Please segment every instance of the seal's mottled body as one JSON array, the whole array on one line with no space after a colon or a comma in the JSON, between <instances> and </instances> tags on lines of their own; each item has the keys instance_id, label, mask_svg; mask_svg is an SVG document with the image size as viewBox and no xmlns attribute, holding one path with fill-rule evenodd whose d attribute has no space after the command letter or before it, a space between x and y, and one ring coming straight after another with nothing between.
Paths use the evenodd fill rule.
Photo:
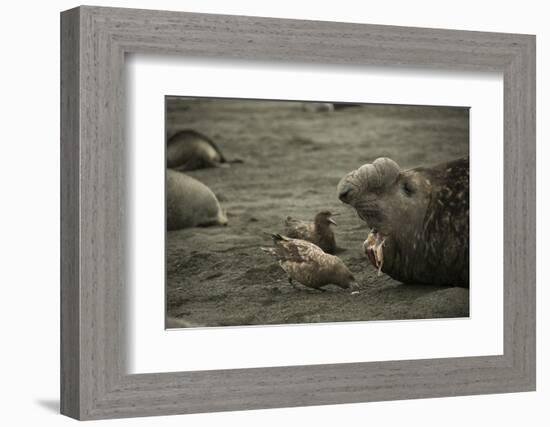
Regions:
<instances>
[{"instance_id":1,"label":"seal's mottled body","mask_svg":"<svg viewBox=\"0 0 550 427\"><path fill-rule=\"evenodd\" d=\"M443 285L469 286L469 158L464 158L428 168L422 167L402 171L393 160L385 158L363 166L344 177L338 185L339 198L356 209L359 215L372 228L376 239L384 239L382 271L397 280L408 283L421 283Z\"/></svg>"}]
</instances>

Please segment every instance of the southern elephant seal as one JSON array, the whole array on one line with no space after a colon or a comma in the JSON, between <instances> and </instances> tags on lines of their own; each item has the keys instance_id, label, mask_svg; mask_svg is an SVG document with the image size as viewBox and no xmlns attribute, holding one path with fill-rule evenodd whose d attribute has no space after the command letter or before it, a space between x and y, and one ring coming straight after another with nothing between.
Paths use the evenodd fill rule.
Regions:
<instances>
[{"instance_id":1,"label":"southern elephant seal","mask_svg":"<svg viewBox=\"0 0 550 427\"><path fill-rule=\"evenodd\" d=\"M199 181L189 176L179 172L167 169L166 182L166 222L167 230L173 230L198 226L223 225L227 225L227 218L213 192L205 185Z\"/></svg>"},{"instance_id":2,"label":"southern elephant seal","mask_svg":"<svg viewBox=\"0 0 550 427\"><path fill-rule=\"evenodd\" d=\"M166 150L166 164L168 168L183 171L190 171L199 169L216 167L242 162L241 160L237 159L229 161L225 158L221 151L214 141L203 134L193 130L187 129L178 132L168 138Z\"/></svg>"},{"instance_id":3,"label":"southern elephant seal","mask_svg":"<svg viewBox=\"0 0 550 427\"><path fill-rule=\"evenodd\" d=\"M337 187L338 196L341 201L354 207L358 214L372 229L364 245L367 256L379 269L393 278L405 283L418 283L469 287L469 158L467 157L430 167L420 167L402 171L396 162L388 158L379 158L371 164L366 164L344 176Z\"/></svg>"},{"instance_id":4,"label":"southern elephant seal","mask_svg":"<svg viewBox=\"0 0 550 427\"><path fill-rule=\"evenodd\" d=\"M302 103L302 109L304 112L308 112L315 113L325 112L329 113L334 111L334 106L332 103L324 102L306 102Z\"/></svg>"}]
</instances>

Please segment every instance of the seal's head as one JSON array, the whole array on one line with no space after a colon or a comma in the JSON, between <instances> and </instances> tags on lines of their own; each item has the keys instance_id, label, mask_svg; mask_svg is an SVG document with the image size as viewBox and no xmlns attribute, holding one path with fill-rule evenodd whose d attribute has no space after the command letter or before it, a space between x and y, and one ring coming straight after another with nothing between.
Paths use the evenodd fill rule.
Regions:
<instances>
[{"instance_id":1,"label":"seal's head","mask_svg":"<svg viewBox=\"0 0 550 427\"><path fill-rule=\"evenodd\" d=\"M346 175L340 182L337 189L339 199L355 208L359 216L376 232L384 236L409 233L418 229L422 223L430 200L431 188L431 182L421 171L413 170L402 171L396 162L388 158L378 158L371 164L366 164Z\"/></svg>"},{"instance_id":2,"label":"seal's head","mask_svg":"<svg viewBox=\"0 0 550 427\"><path fill-rule=\"evenodd\" d=\"M372 163L366 164L344 176L337 187L338 198L343 202L352 206L372 230L366 238L364 249L367 256L378 269L401 281L446 284L466 284L468 279L468 245L469 227L468 188L468 158L461 159L429 168L424 167L402 170L396 162L388 158L378 158Z\"/></svg>"}]
</instances>

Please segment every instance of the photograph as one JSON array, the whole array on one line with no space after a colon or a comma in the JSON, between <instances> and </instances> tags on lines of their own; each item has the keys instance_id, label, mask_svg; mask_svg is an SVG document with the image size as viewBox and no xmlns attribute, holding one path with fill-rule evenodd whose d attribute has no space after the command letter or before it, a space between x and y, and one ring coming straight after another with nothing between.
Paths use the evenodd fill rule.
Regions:
<instances>
[{"instance_id":1,"label":"photograph","mask_svg":"<svg viewBox=\"0 0 550 427\"><path fill-rule=\"evenodd\" d=\"M470 109L466 106L430 106L165 96L166 171L165 180L166 329L451 318L469 317L469 153Z\"/></svg>"}]
</instances>

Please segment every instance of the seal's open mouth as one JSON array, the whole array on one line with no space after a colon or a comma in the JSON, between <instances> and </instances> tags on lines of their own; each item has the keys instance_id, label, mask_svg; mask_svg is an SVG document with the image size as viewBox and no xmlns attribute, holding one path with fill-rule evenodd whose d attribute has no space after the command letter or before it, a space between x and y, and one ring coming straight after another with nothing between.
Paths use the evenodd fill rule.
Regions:
<instances>
[{"instance_id":1,"label":"seal's open mouth","mask_svg":"<svg viewBox=\"0 0 550 427\"><path fill-rule=\"evenodd\" d=\"M384 260L383 251L384 243L385 245L386 236L382 233L373 228L370 232L368 236L363 245L363 248L365 253L371 262L378 270L378 275L380 275Z\"/></svg>"}]
</instances>

